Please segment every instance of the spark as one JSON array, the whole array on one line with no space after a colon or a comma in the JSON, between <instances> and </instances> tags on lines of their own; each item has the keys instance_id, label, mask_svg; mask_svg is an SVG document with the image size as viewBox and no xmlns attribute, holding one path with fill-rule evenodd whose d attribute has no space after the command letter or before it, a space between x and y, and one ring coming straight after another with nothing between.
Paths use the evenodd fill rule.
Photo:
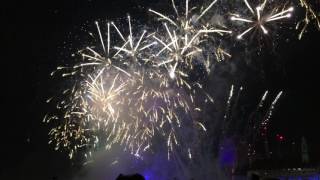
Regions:
<instances>
[{"instance_id":1,"label":"spark","mask_svg":"<svg viewBox=\"0 0 320 180\"><path fill-rule=\"evenodd\" d=\"M97 21L95 22L98 30L99 35L103 49L106 54L105 46L102 38L102 37L100 29L100 27Z\"/></svg>"},{"instance_id":2,"label":"spark","mask_svg":"<svg viewBox=\"0 0 320 180\"><path fill-rule=\"evenodd\" d=\"M228 117L229 111L231 106L231 102L234 92L234 85L232 85L230 89L229 96L227 102L226 112L224 116L224 120L226 120Z\"/></svg>"},{"instance_id":3,"label":"spark","mask_svg":"<svg viewBox=\"0 0 320 180\"><path fill-rule=\"evenodd\" d=\"M188 148L188 155L189 159L192 159L192 156L190 148Z\"/></svg>"},{"instance_id":4,"label":"spark","mask_svg":"<svg viewBox=\"0 0 320 180\"><path fill-rule=\"evenodd\" d=\"M251 31L255 29L260 29L263 33L264 34L268 34L269 32L266 26L270 23L274 21L278 21L282 19L289 18L291 17L291 13L294 11L293 7L290 7L286 9L282 9L279 13L278 8L279 7L274 7L270 12L266 12L267 7L266 6L267 1L265 0L260 4L253 9L249 2L246 0L244 0L245 3L252 15L252 17L248 18L243 15L237 14L232 15L230 18L231 21L237 21L243 23L244 25L249 24L249 27L243 31L238 35L237 34L237 39L241 39Z\"/></svg>"},{"instance_id":5,"label":"spark","mask_svg":"<svg viewBox=\"0 0 320 180\"><path fill-rule=\"evenodd\" d=\"M267 91L266 90L260 101L258 105L259 108L263 107L263 105L267 97L269 92Z\"/></svg>"},{"instance_id":6,"label":"spark","mask_svg":"<svg viewBox=\"0 0 320 180\"><path fill-rule=\"evenodd\" d=\"M202 50L201 43L201 38L209 34L213 33L221 35L225 34L229 34L232 32L230 30L220 29L210 27L206 24L204 24L199 27L195 25L192 21L192 17L194 16L189 9L189 1L187 0L185 2L185 9L184 16L180 17L179 14L183 15L183 13L179 13L177 9L173 0L172 0L172 4L173 8L177 16L174 20L165 15L161 13L151 9L148 11L160 17L164 22L163 24L165 31L166 36L161 36L164 38L159 38L156 36L152 37L163 47L156 55L157 57L165 55L165 59L157 63L157 67L162 67L166 69L170 78L175 80L177 86L189 86L184 79L188 72L194 69L194 60L197 55L201 54ZM202 17L204 17L217 1L218 0L214 0L209 6L204 9L196 19L197 23ZM166 22L170 23L169 26Z\"/></svg>"},{"instance_id":7,"label":"spark","mask_svg":"<svg viewBox=\"0 0 320 180\"><path fill-rule=\"evenodd\" d=\"M298 22L296 26L297 31L302 25L302 27L299 34L298 39L301 40L304 34L305 33L307 28L310 23L310 22L314 21L318 30L320 30L320 18L319 16L309 3L308 4L307 0L299 0L300 2L300 6L305 9L305 15L304 19Z\"/></svg>"},{"instance_id":8,"label":"spark","mask_svg":"<svg viewBox=\"0 0 320 180\"><path fill-rule=\"evenodd\" d=\"M135 62L136 61L141 57L137 57L141 54L140 52L149 48L150 48L158 43L154 41L150 42L152 43L147 44L146 36L147 32L148 31L144 30L138 39L139 40L135 42L135 38L133 35L131 21L131 17L129 16L127 16L128 23L129 29L129 35L127 41L126 38L125 40L123 35L114 23L111 25L113 25L120 36L124 41L123 45L120 47L116 46L113 48L119 51L115 54L117 55L121 52L134 58Z\"/></svg>"},{"instance_id":9,"label":"spark","mask_svg":"<svg viewBox=\"0 0 320 180\"><path fill-rule=\"evenodd\" d=\"M261 126L265 129L266 129L269 123L271 116L272 118L274 107L275 109L275 106L279 100L283 93L283 91L280 91L275 98L271 104L266 115L265 119L261 122Z\"/></svg>"}]
</instances>

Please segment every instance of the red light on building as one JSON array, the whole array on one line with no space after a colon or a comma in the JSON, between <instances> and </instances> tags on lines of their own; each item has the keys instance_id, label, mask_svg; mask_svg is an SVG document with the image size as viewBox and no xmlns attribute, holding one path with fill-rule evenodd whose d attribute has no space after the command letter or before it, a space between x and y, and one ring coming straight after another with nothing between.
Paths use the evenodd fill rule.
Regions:
<instances>
[{"instance_id":1,"label":"red light on building","mask_svg":"<svg viewBox=\"0 0 320 180\"><path fill-rule=\"evenodd\" d=\"M281 142L285 140L284 136L279 134L277 134L276 137L277 141L280 141Z\"/></svg>"}]
</instances>

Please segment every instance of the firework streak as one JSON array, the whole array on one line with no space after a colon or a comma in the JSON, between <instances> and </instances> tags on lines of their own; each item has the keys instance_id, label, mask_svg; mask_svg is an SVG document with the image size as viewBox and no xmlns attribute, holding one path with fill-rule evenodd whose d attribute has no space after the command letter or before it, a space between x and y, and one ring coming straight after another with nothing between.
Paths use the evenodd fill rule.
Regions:
<instances>
[{"instance_id":1,"label":"firework streak","mask_svg":"<svg viewBox=\"0 0 320 180\"><path fill-rule=\"evenodd\" d=\"M204 124L196 114L201 113L203 103L213 103L213 98L203 88L204 82L196 80L190 76L200 66L209 75L213 63L221 61L232 55L214 42L222 41L223 37L236 35L236 39L245 39L252 31L257 30L261 31L263 35L268 35L270 25L284 21L292 16L293 6L288 6L289 2L263 1L253 5L247 0L243 0L238 4L247 10L240 13L236 9L228 10L227 14L220 16L230 23L233 28L229 28L221 22L213 22L209 15L212 10L222 4L219 0L214 0L202 7L198 6L191 7L188 0L186 0L184 8L177 6L175 1L171 0L175 16L169 16L149 8L149 11L162 25L155 30L135 28L132 24L132 20L129 15L126 22L128 29L123 30L112 22L103 23L95 22L96 33L91 34L100 43L95 46L88 46L80 51L74 56L80 60L72 66L59 67L53 72L52 76L59 74L73 83L72 87L64 90L61 96L57 98L50 98L48 102L56 103L57 112L46 116L43 121L57 125L49 132L50 138L49 143L54 144L56 150L63 149L69 151L69 157L73 158L75 153L83 151L86 157L91 156L91 151L102 147L109 151L113 146L119 146L133 155L142 158L142 154L148 150L152 150L152 146L156 143L163 142L167 148L168 156L178 148L184 149L187 157L192 158L192 144L184 141L186 128L193 135L207 131ZM309 16L319 22L315 13L306 2L301 0L301 6L307 10L305 24L299 36L300 38L305 31ZM271 117L272 107L269 112Z\"/></svg>"}]
</instances>

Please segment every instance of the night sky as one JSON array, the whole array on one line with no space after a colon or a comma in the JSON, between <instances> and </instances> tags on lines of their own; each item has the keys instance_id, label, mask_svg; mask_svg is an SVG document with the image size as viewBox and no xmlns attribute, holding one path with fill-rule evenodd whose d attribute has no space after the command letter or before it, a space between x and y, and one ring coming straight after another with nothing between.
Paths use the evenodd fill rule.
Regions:
<instances>
[{"instance_id":1,"label":"night sky","mask_svg":"<svg viewBox=\"0 0 320 180\"><path fill-rule=\"evenodd\" d=\"M62 178L71 176L78 167L72 166L66 154L55 152L52 147L47 144L48 139L47 134L50 126L41 122L44 116L50 110L44 101L56 92L55 88L62 84L50 79L50 73L63 62L61 54L66 54L64 47L71 32L76 32L77 27L88 22L93 22L97 19L110 19L114 20L119 17L125 17L127 13L143 22L148 21L147 10L150 6L155 9L165 9L164 5L156 0L89 0L21 1L14 0L3 2L1 6L1 42L2 46L1 57L1 123L1 146L0 179L51 179L55 176ZM256 70L248 71L243 79L233 83L245 86L254 102L262 95L264 90L269 90L274 94L281 90L285 91L271 121L271 127L273 134L279 133L284 135L288 141L300 141L301 136L306 136L312 152L312 158L319 162L320 147L319 134L320 129L319 108L319 67L320 33L312 26L309 31L300 42L297 37L285 32L281 35L292 39L288 42L279 43L275 54L267 55L263 58L259 58L259 71L264 73L254 74ZM238 77L231 77L230 84Z\"/></svg>"}]
</instances>

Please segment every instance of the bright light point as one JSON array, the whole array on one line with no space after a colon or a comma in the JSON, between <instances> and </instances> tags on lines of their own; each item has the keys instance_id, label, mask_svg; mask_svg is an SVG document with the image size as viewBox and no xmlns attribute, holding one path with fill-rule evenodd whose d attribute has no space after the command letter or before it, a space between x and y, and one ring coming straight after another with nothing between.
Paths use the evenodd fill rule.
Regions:
<instances>
[{"instance_id":1,"label":"bright light point","mask_svg":"<svg viewBox=\"0 0 320 180\"><path fill-rule=\"evenodd\" d=\"M173 79L175 78L175 73L172 69L169 73L170 78Z\"/></svg>"},{"instance_id":2,"label":"bright light point","mask_svg":"<svg viewBox=\"0 0 320 180\"><path fill-rule=\"evenodd\" d=\"M189 159L192 159L192 155L189 147L188 149L188 153Z\"/></svg>"},{"instance_id":3,"label":"bright light point","mask_svg":"<svg viewBox=\"0 0 320 180\"><path fill-rule=\"evenodd\" d=\"M287 14L286 17L289 18L291 17L291 14Z\"/></svg>"},{"instance_id":4,"label":"bright light point","mask_svg":"<svg viewBox=\"0 0 320 180\"><path fill-rule=\"evenodd\" d=\"M237 36L237 39L240 40L242 39L242 36Z\"/></svg>"},{"instance_id":5,"label":"bright light point","mask_svg":"<svg viewBox=\"0 0 320 180\"><path fill-rule=\"evenodd\" d=\"M257 9L256 10L260 11L261 9L261 7L259 6L255 8Z\"/></svg>"},{"instance_id":6,"label":"bright light point","mask_svg":"<svg viewBox=\"0 0 320 180\"><path fill-rule=\"evenodd\" d=\"M235 19L235 17L233 15L230 19L230 20L234 21Z\"/></svg>"},{"instance_id":7,"label":"bright light point","mask_svg":"<svg viewBox=\"0 0 320 180\"><path fill-rule=\"evenodd\" d=\"M287 10L291 12L295 9L292 7L291 7Z\"/></svg>"},{"instance_id":8,"label":"bright light point","mask_svg":"<svg viewBox=\"0 0 320 180\"><path fill-rule=\"evenodd\" d=\"M134 156L138 158L142 157L137 153L135 153Z\"/></svg>"},{"instance_id":9,"label":"bright light point","mask_svg":"<svg viewBox=\"0 0 320 180\"><path fill-rule=\"evenodd\" d=\"M260 25L261 28L264 34L268 34L268 32L266 28L262 25Z\"/></svg>"}]
</instances>

